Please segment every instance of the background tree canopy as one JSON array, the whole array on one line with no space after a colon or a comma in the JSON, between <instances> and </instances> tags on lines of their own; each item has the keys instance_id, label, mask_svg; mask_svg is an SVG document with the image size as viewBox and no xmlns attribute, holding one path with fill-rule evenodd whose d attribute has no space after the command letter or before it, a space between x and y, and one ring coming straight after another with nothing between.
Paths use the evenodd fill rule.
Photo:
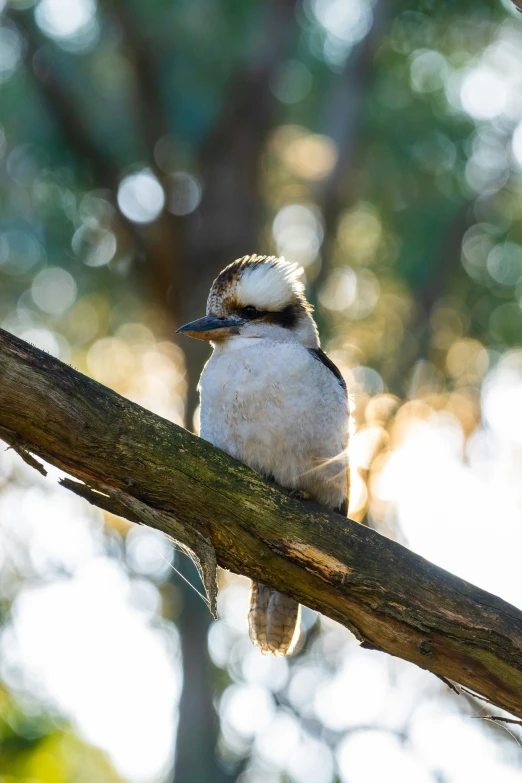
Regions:
<instances>
[{"instance_id":1,"label":"background tree canopy","mask_svg":"<svg viewBox=\"0 0 522 783\"><path fill-rule=\"evenodd\" d=\"M355 432L351 440L352 492L350 515L407 544L431 560L522 608L520 580L522 429L522 20L510 1L428 0L220 0L0 0L0 325L157 413L192 429L198 420L196 385L207 348L175 341L175 327L203 313L208 288L221 267L250 252L278 253L303 265L326 350L343 371L354 398ZM306 610L298 653L288 660L265 659L251 646L246 632L247 580L221 573L220 619L211 623L192 564L159 535L101 514L30 470L12 451L0 452L0 781L108 781L200 783L379 783L384 778L405 783L518 782L522 762L517 730L470 719L493 712L470 697L453 695L435 677L377 652L360 649L348 631Z\"/></svg>"}]
</instances>

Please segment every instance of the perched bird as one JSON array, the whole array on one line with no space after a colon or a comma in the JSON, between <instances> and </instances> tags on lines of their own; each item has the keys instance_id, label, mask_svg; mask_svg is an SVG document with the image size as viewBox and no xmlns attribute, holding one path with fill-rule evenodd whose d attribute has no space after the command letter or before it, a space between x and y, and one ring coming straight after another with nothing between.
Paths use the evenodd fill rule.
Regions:
<instances>
[{"instance_id":1,"label":"perched bird","mask_svg":"<svg viewBox=\"0 0 522 783\"><path fill-rule=\"evenodd\" d=\"M349 422L348 395L341 373L321 349L317 328L299 278L302 270L281 258L252 255L238 259L224 269L213 283L207 302L207 315L178 329L191 337L210 341L214 350L202 373L199 386L201 399L200 436L280 485L346 515L349 486L347 448ZM294 649L300 630L300 609L296 601L259 583L253 583L250 596L249 631L251 640L264 654L287 655Z\"/></svg>"}]
</instances>

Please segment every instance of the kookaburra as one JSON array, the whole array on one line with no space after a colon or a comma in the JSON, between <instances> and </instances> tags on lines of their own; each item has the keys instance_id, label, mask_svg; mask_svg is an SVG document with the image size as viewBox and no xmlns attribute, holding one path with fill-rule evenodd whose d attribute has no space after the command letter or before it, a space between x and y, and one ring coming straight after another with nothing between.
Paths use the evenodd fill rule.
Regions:
<instances>
[{"instance_id":1,"label":"kookaburra","mask_svg":"<svg viewBox=\"0 0 522 783\"><path fill-rule=\"evenodd\" d=\"M185 325L177 330L195 338L210 341L214 350L202 373L199 386L201 399L200 436L283 487L298 492L346 516L349 487L347 449L349 418L347 389L341 373L321 349L317 328L299 278L302 270L280 258L252 255L238 259L224 269L214 281L208 298L206 316ZM292 652L300 634L300 610L296 601L259 583L253 583L250 596L249 631L252 642L265 654L283 656Z\"/></svg>"}]
</instances>

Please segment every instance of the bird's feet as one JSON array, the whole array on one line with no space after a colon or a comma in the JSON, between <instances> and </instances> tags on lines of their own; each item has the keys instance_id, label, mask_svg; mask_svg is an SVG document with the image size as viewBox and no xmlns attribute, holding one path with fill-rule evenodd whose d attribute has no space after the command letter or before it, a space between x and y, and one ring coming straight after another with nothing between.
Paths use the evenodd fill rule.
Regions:
<instances>
[{"instance_id":1,"label":"bird's feet","mask_svg":"<svg viewBox=\"0 0 522 783\"><path fill-rule=\"evenodd\" d=\"M313 496L309 493L303 490L297 489L290 491L289 496L296 499L301 500L311 500Z\"/></svg>"}]
</instances>

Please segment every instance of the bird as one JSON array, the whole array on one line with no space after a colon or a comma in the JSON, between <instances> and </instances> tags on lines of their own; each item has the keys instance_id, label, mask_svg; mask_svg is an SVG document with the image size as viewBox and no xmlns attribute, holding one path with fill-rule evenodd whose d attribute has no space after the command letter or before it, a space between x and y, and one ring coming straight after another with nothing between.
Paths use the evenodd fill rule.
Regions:
<instances>
[{"instance_id":1,"label":"bird","mask_svg":"<svg viewBox=\"0 0 522 783\"><path fill-rule=\"evenodd\" d=\"M349 401L346 384L340 371L322 350L312 307L306 299L301 267L280 257L253 254L237 259L220 272L210 288L205 316L182 326L176 331L200 340L209 341L214 349L200 376L200 436L298 497L313 500L345 516L348 512L349 472L347 449L350 423ZM294 652L300 633L300 606L296 600L257 582L251 584L248 623L250 639L263 653L283 657Z\"/></svg>"}]
</instances>

